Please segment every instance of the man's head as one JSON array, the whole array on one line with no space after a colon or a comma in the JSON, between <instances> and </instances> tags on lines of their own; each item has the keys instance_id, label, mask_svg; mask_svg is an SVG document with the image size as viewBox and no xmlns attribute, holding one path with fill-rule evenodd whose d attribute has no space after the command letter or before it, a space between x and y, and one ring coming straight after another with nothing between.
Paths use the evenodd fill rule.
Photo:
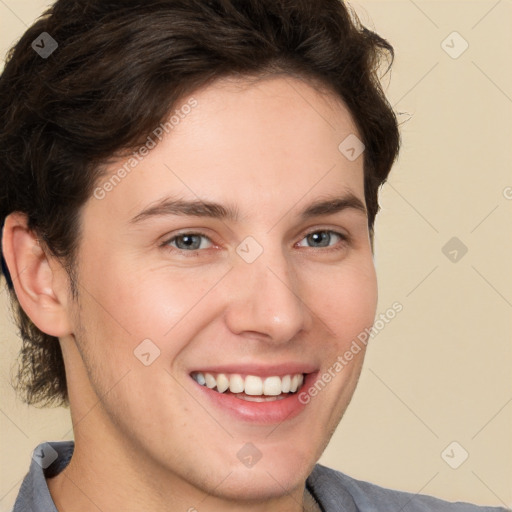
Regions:
<instances>
[{"instance_id":1,"label":"man's head","mask_svg":"<svg viewBox=\"0 0 512 512\"><path fill-rule=\"evenodd\" d=\"M397 121L379 86L377 74L381 53L392 50L386 42L357 24L338 0L320 2L267 0L99 2L59 2L17 43L0 81L0 180L0 223L5 221L3 242L4 266L23 339L21 382L29 402L69 401L76 421L87 416L75 430L76 440L98 431L112 443L135 450L141 466L175 472L196 486L213 487L216 475L235 472L223 491L234 496L242 488L256 500L264 485L271 497L305 476L321 454L348 405L360 373L364 348L346 368L332 370L339 355L347 351L358 334L373 325L378 291L372 255L373 227L378 208L378 189L386 179L399 148ZM337 374L307 406L260 416L253 405L235 413L195 381L207 372L267 377L303 373L309 387L326 372ZM236 451L249 438L262 454L262 463L245 474ZM30 47L43 31L58 42L57 50L44 59Z\"/></svg>"}]
</instances>

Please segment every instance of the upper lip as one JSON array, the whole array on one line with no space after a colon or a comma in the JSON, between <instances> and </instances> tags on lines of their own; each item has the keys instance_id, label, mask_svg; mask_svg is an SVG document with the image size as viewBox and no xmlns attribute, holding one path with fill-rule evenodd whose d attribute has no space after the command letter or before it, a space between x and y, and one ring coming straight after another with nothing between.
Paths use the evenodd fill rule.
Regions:
<instances>
[{"instance_id":1,"label":"upper lip","mask_svg":"<svg viewBox=\"0 0 512 512\"><path fill-rule=\"evenodd\" d=\"M316 372L319 368L311 363L289 362L284 362L279 364L266 365L258 364L235 364L212 366L202 366L195 369L190 372L235 374L253 375L262 377L286 375L291 374L303 374Z\"/></svg>"}]
</instances>

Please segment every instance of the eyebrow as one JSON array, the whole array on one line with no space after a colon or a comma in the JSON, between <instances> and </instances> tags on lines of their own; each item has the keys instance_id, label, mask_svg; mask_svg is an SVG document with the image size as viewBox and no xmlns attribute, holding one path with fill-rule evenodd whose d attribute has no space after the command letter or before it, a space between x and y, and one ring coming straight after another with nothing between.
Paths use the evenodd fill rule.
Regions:
<instances>
[{"instance_id":1,"label":"eyebrow","mask_svg":"<svg viewBox=\"0 0 512 512\"><path fill-rule=\"evenodd\" d=\"M223 205L215 202L196 200L176 200L169 198L165 198L156 204L148 207L143 210L130 220L130 224L135 224L150 218L165 216L184 216L205 217L231 221L235 222L240 219L239 211L237 207L233 205ZM334 197L315 201L308 205L300 214L301 220L307 220L314 217L325 215L331 215L345 210L350 209L360 212L367 216L367 210L364 203L356 196L353 193L349 192L340 197Z\"/></svg>"}]
</instances>

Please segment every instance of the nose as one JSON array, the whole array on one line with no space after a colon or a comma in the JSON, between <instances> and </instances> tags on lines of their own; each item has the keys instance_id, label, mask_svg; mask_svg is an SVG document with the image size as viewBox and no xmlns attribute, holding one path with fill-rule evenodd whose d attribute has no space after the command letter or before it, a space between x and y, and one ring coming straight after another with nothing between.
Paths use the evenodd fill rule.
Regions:
<instances>
[{"instance_id":1,"label":"nose","mask_svg":"<svg viewBox=\"0 0 512 512\"><path fill-rule=\"evenodd\" d=\"M302 331L307 331L310 327L312 319L310 310L305 302L306 298L301 296L304 290L300 279L281 251L276 251L272 254L267 250L255 261L250 264L238 258L230 277L230 296L225 315L226 324L233 333L246 336L263 338L272 343L284 344L292 340Z\"/></svg>"}]
</instances>

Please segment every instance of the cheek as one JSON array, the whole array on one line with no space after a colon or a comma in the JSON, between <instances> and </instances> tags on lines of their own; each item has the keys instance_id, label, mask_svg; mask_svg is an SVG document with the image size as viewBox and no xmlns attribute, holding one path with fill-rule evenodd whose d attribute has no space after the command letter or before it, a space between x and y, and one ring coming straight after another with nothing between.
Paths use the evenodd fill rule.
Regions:
<instances>
[{"instance_id":1,"label":"cheek","mask_svg":"<svg viewBox=\"0 0 512 512\"><path fill-rule=\"evenodd\" d=\"M316 274L315 279L309 279L306 303L321 319L339 345L344 346L348 344L361 332L372 325L375 317L377 302L377 280L374 266L371 259L365 258L354 262L346 261L337 268L328 269Z\"/></svg>"},{"instance_id":2,"label":"cheek","mask_svg":"<svg viewBox=\"0 0 512 512\"><path fill-rule=\"evenodd\" d=\"M98 340L102 340L103 350L116 349L116 359L127 359L131 362L134 349L145 339L151 339L164 355L175 356L183 347L179 340L188 340L194 333L202 328L215 313L215 304L208 300L208 293L226 270L221 268L155 268L136 267L131 263L105 255L90 260L82 275L88 277L83 287L87 289L82 317L89 325L89 332L94 331Z\"/></svg>"}]
</instances>

